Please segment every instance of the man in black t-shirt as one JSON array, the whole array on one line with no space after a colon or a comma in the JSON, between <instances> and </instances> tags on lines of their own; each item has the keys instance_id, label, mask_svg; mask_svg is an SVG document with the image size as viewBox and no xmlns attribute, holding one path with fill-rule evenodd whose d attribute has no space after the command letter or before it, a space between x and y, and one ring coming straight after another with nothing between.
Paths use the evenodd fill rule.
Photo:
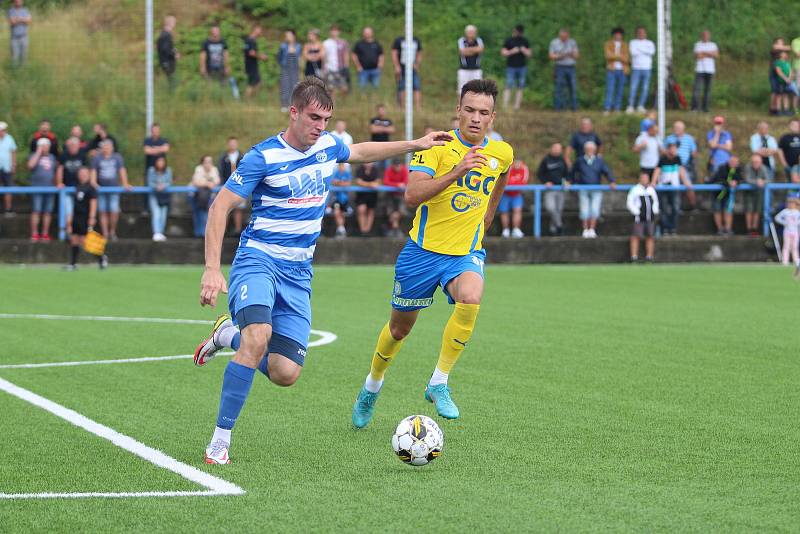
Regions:
<instances>
[{"instance_id":1,"label":"man in black t-shirt","mask_svg":"<svg viewBox=\"0 0 800 534\"><path fill-rule=\"evenodd\" d=\"M374 39L374 34L371 27L365 27L362 32L362 40L355 43L352 54L352 59L358 72L359 82L359 86L362 90L371 84L375 88L379 87L381 71L384 64L384 58L382 46Z\"/></svg>"},{"instance_id":2,"label":"man in black t-shirt","mask_svg":"<svg viewBox=\"0 0 800 534\"><path fill-rule=\"evenodd\" d=\"M598 155L602 156L602 141L593 129L593 122L589 117L583 117L580 122L580 126L578 131L574 132L570 139L569 145L567 146L565 158L570 166L578 159L583 156L585 143L591 141L597 146L598 151Z\"/></svg>"},{"instance_id":3,"label":"man in black t-shirt","mask_svg":"<svg viewBox=\"0 0 800 534\"><path fill-rule=\"evenodd\" d=\"M77 173L76 191L74 197L74 218L68 226L70 235L70 261L65 270L73 271L77 268L76 265L79 253L87 234L96 225L97 203L97 191L90 181L90 173L88 168L80 167ZM108 264L107 255L97 256L99 267L103 270Z\"/></svg>"},{"instance_id":4,"label":"man in black t-shirt","mask_svg":"<svg viewBox=\"0 0 800 534\"><path fill-rule=\"evenodd\" d=\"M78 172L86 163L86 152L80 148L80 140L76 137L70 137L65 141L63 153L58 158L58 166L56 172L56 186L60 188L63 187L73 187L77 185L78 181ZM65 205L65 214L67 221L67 226L70 226L74 210L74 197L71 195L67 195Z\"/></svg>"},{"instance_id":5,"label":"man in black t-shirt","mask_svg":"<svg viewBox=\"0 0 800 534\"><path fill-rule=\"evenodd\" d=\"M780 149L778 153L780 159L785 169L787 180L794 183L800 183L800 119L792 119L789 124L790 128L790 132L781 137L778 144Z\"/></svg>"},{"instance_id":6,"label":"man in black t-shirt","mask_svg":"<svg viewBox=\"0 0 800 534\"><path fill-rule=\"evenodd\" d=\"M356 192L355 202L357 207L357 217L360 234L363 236L370 234L374 225L375 209L377 202L378 192ZM373 188L379 188L382 184L381 177L382 173L378 168L377 164L370 162L366 162L359 167L356 173L354 185L362 187Z\"/></svg>"},{"instance_id":7,"label":"man in black t-shirt","mask_svg":"<svg viewBox=\"0 0 800 534\"><path fill-rule=\"evenodd\" d=\"M227 44L221 36L221 32L220 27L215 25L210 29L209 38L204 41L201 47L200 62L200 72L203 77L213 79L222 82L230 75L229 56Z\"/></svg>"},{"instance_id":8,"label":"man in black t-shirt","mask_svg":"<svg viewBox=\"0 0 800 534\"><path fill-rule=\"evenodd\" d=\"M166 158L167 154L170 150L170 146L169 141L165 138L161 137L161 132L159 123L154 122L151 126L151 136L145 138L143 143L145 158L145 165L144 176L146 177L149 168L154 166L157 159L162 156Z\"/></svg>"},{"instance_id":9,"label":"man in black t-shirt","mask_svg":"<svg viewBox=\"0 0 800 534\"><path fill-rule=\"evenodd\" d=\"M405 86L406 62L410 57L413 65L412 83L412 87L415 105L418 110L421 106L421 87L418 72L419 65L422 59L422 48L419 40L414 36L411 42L411 46L408 47L404 36L395 38L392 48L392 58L397 86L398 103L404 106L405 92Z\"/></svg>"},{"instance_id":10,"label":"man in black t-shirt","mask_svg":"<svg viewBox=\"0 0 800 534\"><path fill-rule=\"evenodd\" d=\"M386 106L380 103L376 108L377 115L370 120L370 127L371 141L378 142L386 142L390 140L390 135L395 132L395 128L391 119L386 116ZM376 162L376 166L381 175L390 163L390 160L380 162Z\"/></svg>"},{"instance_id":11,"label":"man in black t-shirt","mask_svg":"<svg viewBox=\"0 0 800 534\"><path fill-rule=\"evenodd\" d=\"M165 17L162 31L157 39L156 43L159 65L167 76L169 83L170 90L174 89L176 64L180 56L174 46L173 34L176 24L176 18L170 15Z\"/></svg>"},{"instance_id":12,"label":"man in black t-shirt","mask_svg":"<svg viewBox=\"0 0 800 534\"><path fill-rule=\"evenodd\" d=\"M501 50L501 55L506 58L507 62L506 73L506 84L503 95L503 103L504 107L508 107L510 97L511 89L516 87L514 109L519 109L522 100L523 90L526 84L527 70L527 59L532 54L529 42L523 35L524 31L524 27L519 23L512 31L512 36L506 40Z\"/></svg>"},{"instance_id":13,"label":"man in black t-shirt","mask_svg":"<svg viewBox=\"0 0 800 534\"><path fill-rule=\"evenodd\" d=\"M93 128L95 136L88 145L88 159L91 160L98 153L101 143L107 139L112 141L115 152L119 152L120 148L115 137L109 133L105 124L101 123L96 123Z\"/></svg>"},{"instance_id":14,"label":"man in black t-shirt","mask_svg":"<svg viewBox=\"0 0 800 534\"><path fill-rule=\"evenodd\" d=\"M259 65L259 61L265 61L269 58L264 53L259 54L257 40L262 34L262 25L256 24L249 35L244 40L244 64L248 86L244 94L248 97L252 96L259 87L261 83L261 79Z\"/></svg>"}]
</instances>

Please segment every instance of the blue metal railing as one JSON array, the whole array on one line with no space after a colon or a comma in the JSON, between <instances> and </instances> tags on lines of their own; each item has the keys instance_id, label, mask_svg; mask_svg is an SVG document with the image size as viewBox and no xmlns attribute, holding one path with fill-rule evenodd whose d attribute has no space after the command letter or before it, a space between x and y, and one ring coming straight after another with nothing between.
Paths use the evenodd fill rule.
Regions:
<instances>
[{"instance_id":1,"label":"blue metal railing","mask_svg":"<svg viewBox=\"0 0 800 534\"><path fill-rule=\"evenodd\" d=\"M556 185L548 187L542 184L533 185L515 185L506 187L507 191L533 192L533 236L537 239L541 237L542 201L542 192L557 191L574 192L579 191L628 192L634 184L618 184L614 190L608 185L578 185L566 186ZM75 191L74 187L45 187L15 186L13 187L0 187L0 196L7 193L13 195L54 194L58 195L59 216L58 214L59 239L64 240L66 236L66 217L64 208L67 196ZM769 236L769 226L772 218L771 208L773 191L800 190L800 184L790 183L769 183L764 187L763 212L763 234ZM382 186L373 188L357 186L331 186L330 192L403 192L405 188ZM122 187L102 187L98 190L102 193L137 194L148 194L156 191L151 187L135 186L127 189ZM721 191L723 187L718 184L697 184L692 187L692 191L703 192ZM193 193L198 190L192 186L172 186L162 191L170 193ZM657 186L656 191L687 191L686 186ZM751 191L757 189L751 185L741 184L734 191ZM212 190L218 191L219 187Z\"/></svg>"}]
</instances>

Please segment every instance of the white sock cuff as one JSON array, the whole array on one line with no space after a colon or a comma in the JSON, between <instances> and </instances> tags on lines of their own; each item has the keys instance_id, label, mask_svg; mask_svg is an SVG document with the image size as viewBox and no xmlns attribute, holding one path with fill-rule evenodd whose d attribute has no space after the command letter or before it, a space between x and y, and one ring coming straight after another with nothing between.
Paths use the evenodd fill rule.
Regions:
<instances>
[{"instance_id":1,"label":"white sock cuff","mask_svg":"<svg viewBox=\"0 0 800 534\"><path fill-rule=\"evenodd\" d=\"M448 378L448 374L441 371L436 367L430 379L429 385L433 386L443 384L447 385Z\"/></svg>"},{"instance_id":2,"label":"white sock cuff","mask_svg":"<svg viewBox=\"0 0 800 534\"><path fill-rule=\"evenodd\" d=\"M238 333L238 328L234 326L230 326L226 328L221 330L217 334L217 342L220 346L231 348L232 340L236 333Z\"/></svg>"},{"instance_id":3,"label":"white sock cuff","mask_svg":"<svg viewBox=\"0 0 800 534\"><path fill-rule=\"evenodd\" d=\"M211 441L212 443L216 441L220 440L230 445L231 441L231 429L223 429L219 427L215 427L215 430Z\"/></svg>"},{"instance_id":4,"label":"white sock cuff","mask_svg":"<svg viewBox=\"0 0 800 534\"><path fill-rule=\"evenodd\" d=\"M371 393L378 393L380 390L384 381L383 379L378 381L373 379L370 372L367 376L365 383L365 388Z\"/></svg>"}]
</instances>

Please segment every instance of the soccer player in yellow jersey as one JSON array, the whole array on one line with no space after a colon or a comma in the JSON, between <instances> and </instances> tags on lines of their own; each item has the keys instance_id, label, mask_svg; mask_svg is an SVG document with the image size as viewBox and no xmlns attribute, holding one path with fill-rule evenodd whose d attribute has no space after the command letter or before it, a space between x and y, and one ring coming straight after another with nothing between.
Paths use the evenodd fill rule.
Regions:
<instances>
[{"instance_id":1,"label":"soccer player in yellow jersey","mask_svg":"<svg viewBox=\"0 0 800 534\"><path fill-rule=\"evenodd\" d=\"M459 411L451 397L447 382L449 374L471 337L477 317L483 292L485 251L482 247L482 239L492 220L506 184L507 172L513 160L513 150L506 142L490 140L487 135L495 115L495 105L498 89L493 80L473 80L463 86L457 108L459 127L452 132L454 139L443 145L416 153L413 158L405 198L408 204L417 208L409 239L396 261L391 318L381 331L373 355L371 369L353 407L352 420L355 427L362 428L370 422L386 370L400 350L404 339L411 331L421 310L431 305L437 287L441 287L454 309L445 327L438 361L425 392L425 398L434 403L440 416L451 419L459 417Z\"/></svg>"}]
</instances>

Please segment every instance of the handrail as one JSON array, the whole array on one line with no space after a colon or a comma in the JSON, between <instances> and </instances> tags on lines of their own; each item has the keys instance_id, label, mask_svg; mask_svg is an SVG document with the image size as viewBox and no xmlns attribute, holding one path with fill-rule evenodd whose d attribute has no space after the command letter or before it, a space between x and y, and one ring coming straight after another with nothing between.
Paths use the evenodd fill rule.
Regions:
<instances>
[{"instance_id":1,"label":"handrail","mask_svg":"<svg viewBox=\"0 0 800 534\"><path fill-rule=\"evenodd\" d=\"M527 184L529 185L508 185L506 191L532 192L534 196L533 209L533 237L541 238L542 192L559 191L570 192L579 191L628 192L635 184L619 184L613 189L607 184L588 185L576 184L567 186L561 185ZM75 187L35 186L12 186L10 187L0 187L0 195L7 194L57 194L59 203L59 239L64 240L66 236L66 220L64 206L67 194L74 193ZM800 183L769 183L764 186L763 223L763 234L769 236L769 226L772 220L771 207L772 191L800 190ZM388 192L393 193L404 192L405 188L380 185L374 188L358 186L331 186L329 192ZM122 194L146 194L157 192L154 188L143 186L135 186L128 188L116 186L112 187L100 186L99 191L103 193ZM187 185L185 186L171 186L161 191L168 193L192 193L197 191L196 187ZM691 189L695 191L721 191L724 187L719 184L695 184ZM655 186L656 191L673 191L682 192L690 189L680 184L679 186ZM734 191L750 191L758 188L748 184L739 184ZM217 193L222 187L216 187L211 190Z\"/></svg>"}]
</instances>

